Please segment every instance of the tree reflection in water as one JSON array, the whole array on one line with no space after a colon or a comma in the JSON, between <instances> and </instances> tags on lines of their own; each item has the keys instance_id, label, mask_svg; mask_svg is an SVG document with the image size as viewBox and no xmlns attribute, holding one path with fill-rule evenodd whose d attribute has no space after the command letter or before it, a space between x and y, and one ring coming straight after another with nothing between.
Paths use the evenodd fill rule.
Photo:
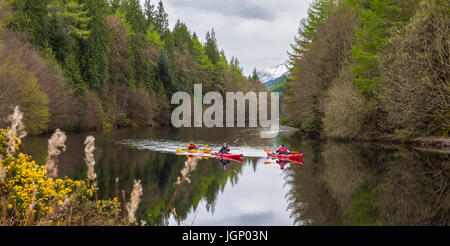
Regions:
<instances>
[{"instance_id":1,"label":"tree reflection in water","mask_svg":"<svg viewBox=\"0 0 450 246\"><path fill-rule=\"evenodd\" d=\"M450 217L449 184L450 168L448 160L448 154L425 153L403 147L377 145L373 144L356 144L337 143L330 141L326 143L305 141L301 146L307 154L304 161L309 164L304 169L289 168L286 181L292 188L288 195L289 207L297 225L449 225Z\"/></svg>"}]
</instances>

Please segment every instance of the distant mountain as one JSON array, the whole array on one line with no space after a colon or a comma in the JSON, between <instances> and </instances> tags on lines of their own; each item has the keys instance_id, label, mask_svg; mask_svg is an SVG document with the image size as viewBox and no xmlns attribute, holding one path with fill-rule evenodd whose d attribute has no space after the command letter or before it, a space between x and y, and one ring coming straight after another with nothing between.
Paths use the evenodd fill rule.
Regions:
<instances>
[{"instance_id":1,"label":"distant mountain","mask_svg":"<svg viewBox=\"0 0 450 246\"><path fill-rule=\"evenodd\" d=\"M288 61L285 62L277 65L276 65L270 68L264 69L260 71L257 71L257 74L262 83L266 84L267 83L271 82L273 86L275 84L278 82L272 82L275 80L280 80L285 77L289 75L289 71L287 65L288 65Z\"/></svg>"},{"instance_id":2,"label":"distant mountain","mask_svg":"<svg viewBox=\"0 0 450 246\"><path fill-rule=\"evenodd\" d=\"M287 75L282 75L282 76L269 81L263 84L267 87L268 88L269 88L277 84L283 80Z\"/></svg>"}]
</instances>

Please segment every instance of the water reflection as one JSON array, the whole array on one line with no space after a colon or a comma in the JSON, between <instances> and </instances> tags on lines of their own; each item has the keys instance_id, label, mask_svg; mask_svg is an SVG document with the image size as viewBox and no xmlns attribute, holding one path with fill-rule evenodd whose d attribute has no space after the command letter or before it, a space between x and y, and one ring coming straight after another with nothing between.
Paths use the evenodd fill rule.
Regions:
<instances>
[{"instance_id":1,"label":"water reflection","mask_svg":"<svg viewBox=\"0 0 450 246\"><path fill-rule=\"evenodd\" d=\"M319 225L449 225L450 206L449 195L449 183L450 167L447 154L422 153L405 147L391 146L372 144L357 144L337 143L329 141L327 143L319 142L303 141L299 146L309 154L305 155L305 161L312 164L303 169L289 169L287 183L293 187L288 195L289 205L296 224Z\"/></svg>"},{"instance_id":2,"label":"water reflection","mask_svg":"<svg viewBox=\"0 0 450 246\"><path fill-rule=\"evenodd\" d=\"M96 169L101 200L117 196L121 200L128 200L134 180L142 180L144 195L137 214L138 220L146 220L148 225L206 225L441 225L449 225L449 181L450 167L447 154L422 152L404 147L369 144L353 144L307 140L288 133L282 134L277 139L259 139L259 130L251 129L192 129L188 130L164 128L152 129L124 129L101 133L68 134L67 151L62 155L59 170L60 175L81 179L85 179L86 167L83 160L83 142L86 136L92 134L96 137ZM176 149L194 138L200 145L207 144L215 150L224 142L230 143L233 152L245 154L242 162L208 157L176 155ZM273 148L281 143L305 153L304 163L290 163L266 159L265 147ZM41 163L45 162L47 147L47 137L28 137L25 142L25 150ZM188 163L195 160L195 169L189 169L189 182L179 182Z\"/></svg>"}]
</instances>

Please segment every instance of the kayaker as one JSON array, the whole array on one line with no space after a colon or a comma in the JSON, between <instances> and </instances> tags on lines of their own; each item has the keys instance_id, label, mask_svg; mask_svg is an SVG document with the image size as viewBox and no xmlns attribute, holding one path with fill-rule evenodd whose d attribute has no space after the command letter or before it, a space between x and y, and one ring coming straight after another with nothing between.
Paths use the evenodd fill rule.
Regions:
<instances>
[{"instance_id":1,"label":"kayaker","mask_svg":"<svg viewBox=\"0 0 450 246\"><path fill-rule=\"evenodd\" d=\"M228 149L227 143L224 143L222 147L219 152L221 154L228 154L230 151L229 147Z\"/></svg>"},{"instance_id":2,"label":"kayaker","mask_svg":"<svg viewBox=\"0 0 450 246\"><path fill-rule=\"evenodd\" d=\"M230 160L227 160L222 158L220 159L219 160L219 161L224 169L227 170L228 167L230 163Z\"/></svg>"},{"instance_id":3,"label":"kayaker","mask_svg":"<svg viewBox=\"0 0 450 246\"><path fill-rule=\"evenodd\" d=\"M283 160L278 160L276 161L277 163L280 167L280 169L284 169L286 165L291 163L291 162Z\"/></svg>"},{"instance_id":4,"label":"kayaker","mask_svg":"<svg viewBox=\"0 0 450 246\"><path fill-rule=\"evenodd\" d=\"M189 144L186 148L187 150L191 150L198 149L197 145L195 145L194 140L191 140Z\"/></svg>"},{"instance_id":5,"label":"kayaker","mask_svg":"<svg viewBox=\"0 0 450 246\"><path fill-rule=\"evenodd\" d=\"M279 148L276 152L278 154L289 154L289 151L286 149L284 144L281 144Z\"/></svg>"}]
</instances>

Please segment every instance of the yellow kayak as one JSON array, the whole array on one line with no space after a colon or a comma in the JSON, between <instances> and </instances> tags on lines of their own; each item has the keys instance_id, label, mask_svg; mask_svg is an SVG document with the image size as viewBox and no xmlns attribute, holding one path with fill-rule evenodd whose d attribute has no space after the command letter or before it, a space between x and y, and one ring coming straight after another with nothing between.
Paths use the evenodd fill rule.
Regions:
<instances>
[{"instance_id":1,"label":"yellow kayak","mask_svg":"<svg viewBox=\"0 0 450 246\"><path fill-rule=\"evenodd\" d=\"M212 152L212 149L202 150L191 150L181 149L177 149L178 154L179 153L183 152L196 153L208 153L208 154Z\"/></svg>"}]
</instances>

